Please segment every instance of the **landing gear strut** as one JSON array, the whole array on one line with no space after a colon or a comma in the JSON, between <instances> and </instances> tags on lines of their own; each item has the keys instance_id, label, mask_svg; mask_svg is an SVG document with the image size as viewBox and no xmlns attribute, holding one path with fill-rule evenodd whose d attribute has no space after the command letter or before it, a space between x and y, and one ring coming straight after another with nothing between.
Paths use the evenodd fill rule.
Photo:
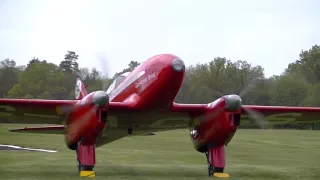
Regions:
<instances>
[{"instance_id":1,"label":"landing gear strut","mask_svg":"<svg viewBox=\"0 0 320 180\"><path fill-rule=\"evenodd\" d=\"M225 161L225 153L224 146L219 147L209 148L208 149L205 153L208 165L208 176L212 176L220 178L229 178L229 174L228 173L224 173Z\"/></svg>"},{"instance_id":2,"label":"landing gear strut","mask_svg":"<svg viewBox=\"0 0 320 180\"><path fill-rule=\"evenodd\" d=\"M81 177L95 177L96 175L93 169L96 162L95 155L95 145L78 143L78 146L76 150L77 156L77 158L78 170Z\"/></svg>"}]
</instances>

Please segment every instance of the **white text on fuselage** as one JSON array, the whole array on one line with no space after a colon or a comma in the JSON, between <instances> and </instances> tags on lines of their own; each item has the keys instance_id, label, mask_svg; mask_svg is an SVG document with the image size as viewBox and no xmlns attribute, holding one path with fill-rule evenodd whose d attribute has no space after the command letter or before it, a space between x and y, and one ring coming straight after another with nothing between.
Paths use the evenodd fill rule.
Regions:
<instances>
[{"instance_id":1,"label":"white text on fuselage","mask_svg":"<svg viewBox=\"0 0 320 180\"><path fill-rule=\"evenodd\" d=\"M157 75L156 72L151 73L153 74L148 74L148 75L144 77L136 83L135 82L135 87L138 88L149 81L157 77L155 76Z\"/></svg>"}]
</instances>

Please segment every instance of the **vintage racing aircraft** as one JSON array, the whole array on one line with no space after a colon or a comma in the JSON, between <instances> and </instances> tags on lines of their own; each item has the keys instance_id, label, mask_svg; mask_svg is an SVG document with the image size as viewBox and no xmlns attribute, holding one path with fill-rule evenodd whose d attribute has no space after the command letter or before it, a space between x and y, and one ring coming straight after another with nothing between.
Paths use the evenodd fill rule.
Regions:
<instances>
[{"instance_id":1,"label":"vintage racing aircraft","mask_svg":"<svg viewBox=\"0 0 320 180\"><path fill-rule=\"evenodd\" d=\"M220 177L229 177L228 173L224 172L226 162L225 147L233 137L244 117L251 117L257 120L257 113L264 114L265 119L284 119L297 122L312 121L317 119L320 115L320 108L306 107L264 106L242 105L241 95L232 94L223 96L209 104L184 104L173 102L184 79L185 65L182 59L172 54L161 54L152 57L136 68L132 72L128 72L118 76L106 91L97 91L88 93L82 81L78 78L76 83L75 100L16 99L0 99L1 123L40 124L45 124L45 126L34 126L11 130L15 132L52 133L59 133L64 134L67 147L76 152L77 156L79 175L85 177L95 177L94 166L96 162L95 148L120 139L128 135L139 135L152 132L184 128L189 128L191 140L196 150L206 155L208 163L208 170L209 176Z\"/></svg>"}]
</instances>

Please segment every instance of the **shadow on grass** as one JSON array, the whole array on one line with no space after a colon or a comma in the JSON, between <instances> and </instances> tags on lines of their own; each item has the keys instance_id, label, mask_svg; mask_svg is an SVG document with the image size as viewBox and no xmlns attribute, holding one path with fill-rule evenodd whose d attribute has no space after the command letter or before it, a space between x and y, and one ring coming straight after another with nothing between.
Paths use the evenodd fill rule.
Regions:
<instances>
[{"instance_id":1,"label":"shadow on grass","mask_svg":"<svg viewBox=\"0 0 320 180\"><path fill-rule=\"evenodd\" d=\"M115 179L145 179L154 178L159 179L157 178L165 179L169 178L178 179L185 177L192 178L190 179L206 178L206 169L202 172L196 171L185 170L181 167L180 171L176 169L172 170L155 169L143 168L127 167L119 166L114 166L105 170L96 168L96 172L97 178L110 179L110 178ZM7 170L3 173L1 173L1 177L5 179L19 179L23 176L23 179L47 179L45 180L54 179L71 179L80 177L77 172L76 169L68 171L68 170L59 171L60 169L58 168L50 170L41 168L32 170L27 172L22 172L18 170L14 170L12 169L8 171Z\"/></svg>"},{"instance_id":2,"label":"shadow on grass","mask_svg":"<svg viewBox=\"0 0 320 180\"><path fill-rule=\"evenodd\" d=\"M172 168L168 167L164 168L163 165L161 168L151 167L135 167L134 164L131 166L119 166L121 165L108 166L108 168L97 167L95 170L97 174L97 179L124 179L169 179L212 179L207 176L207 169L199 170L199 168L188 168L178 167ZM25 179L47 179L45 180L54 179L78 179L79 177L77 172L76 167L73 169L60 167L55 165L56 166L43 166L45 167L37 166L31 167L28 171L25 169L8 169L3 172L0 166L1 177L5 179L21 179L22 176L24 180ZM229 171L231 178L230 179L274 179L288 179L292 180L297 179L320 179L319 175L310 175L307 177L298 177L288 173L279 173L281 172L262 170L249 172L247 168L247 170L243 172L239 171L232 172Z\"/></svg>"}]
</instances>

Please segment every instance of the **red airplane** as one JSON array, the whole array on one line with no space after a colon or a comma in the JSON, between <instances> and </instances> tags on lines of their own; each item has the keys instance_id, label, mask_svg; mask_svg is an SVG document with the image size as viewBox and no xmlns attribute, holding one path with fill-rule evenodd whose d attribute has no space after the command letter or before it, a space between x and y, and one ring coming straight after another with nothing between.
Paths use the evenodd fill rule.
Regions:
<instances>
[{"instance_id":1,"label":"red airplane","mask_svg":"<svg viewBox=\"0 0 320 180\"><path fill-rule=\"evenodd\" d=\"M283 119L301 122L315 121L320 115L320 108L307 107L266 106L242 105L241 96L233 94L224 96L208 104L181 104L174 101L184 78L185 64L179 57L171 54L161 54L152 57L130 72L119 75L109 87L108 91L98 91L87 93L86 88L82 81L78 78L76 83L75 96L76 100L15 99L0 99L1 123L44 124L49 126L37 126L11 130L17 132L50 133L60 133L65 135L65 142L68 148L75 151L77 155L79 175L85 177L95 177L94 167L96 163L95 148L130 135L140 135L153 132L177 129L189 128L192 142L196 150L206 155L208 163L208 175L216 177L229 177L228 173L224 172L226 162L225 147L233 137L244 117L254 116L258 112L266 116L266 119Z\"/></svg>"}]
</instances>

